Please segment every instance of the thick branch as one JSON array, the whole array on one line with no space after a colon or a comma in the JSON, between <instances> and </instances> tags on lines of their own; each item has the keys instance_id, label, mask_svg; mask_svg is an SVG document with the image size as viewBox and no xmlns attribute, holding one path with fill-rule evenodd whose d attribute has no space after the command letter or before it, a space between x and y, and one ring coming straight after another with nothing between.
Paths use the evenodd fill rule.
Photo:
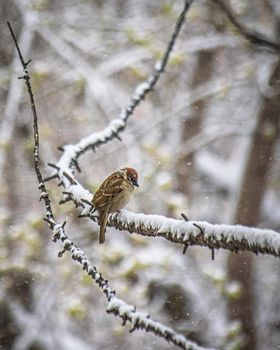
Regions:
<instances>
[{"instance_id":1,"label":"thick branch","mask_svg":"<svg viewBox=\"0 0 280 350\"><path fill-rule=\"evenodd\" d=\"M280 257L280 235L277 231L254 228L238 225L230 225L220 224L214 225L203 221L196 222L172 219L157 215L135 214L124 210L119 213L114 214L109 217L109 225L121 230L126 230L132 233L140 234L145 236L158 237L162 237L173 243L177 243L189 246L194 245L207 247L217 249L221 248L237 252L240 251L249 251L258 254L265 254L272 255L276 257Z\"/></svg>"},{"instance_id":2,"label":"thick branch","mask_svg":"<svg viewBox=\"0 0 280 350\"><path fill-rule=\"evenodd\" d=\"M194 245L208 247L211 249L218 249L220 248L236 252L241 251L248 251L257 254L268 254L276 257L280 257L280 233L272 230L249 227L238 225L230 225L220 224L214 225L207 222L197 222L182 220L178 220L158 215L149 215L133 213L123 209L120 213L115 213L109 216L108 225L114 227L119 230L123 230L145 236L156 237L162 237L173 243L178 243L187 246ZM76 181L75 183L69 180L66 187L69 198L78 206L82 207L81 217L90 217L94 222L98 217L90 215L92 194ZM57 173L61 174L60 169Z\"/></svg>"}]
</instances>

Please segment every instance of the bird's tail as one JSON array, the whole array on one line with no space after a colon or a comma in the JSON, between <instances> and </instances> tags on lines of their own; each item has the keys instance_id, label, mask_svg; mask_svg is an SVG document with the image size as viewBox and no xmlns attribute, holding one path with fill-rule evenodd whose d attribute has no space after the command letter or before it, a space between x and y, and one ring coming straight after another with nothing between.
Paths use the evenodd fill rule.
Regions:
<instances>
[{"instance_id":1,"label":"bird's tail","mask_svg":"<svg viewBox=\"0 0 280 350\"><path fill-rule=\"evenodd\" d=\"M99 244L101 244L105 242L106 224L107 224L108 214L107 212L102 212L101 214L100 212L99 219L100 228L99 235Z\"/></svg>"}]
</instances>

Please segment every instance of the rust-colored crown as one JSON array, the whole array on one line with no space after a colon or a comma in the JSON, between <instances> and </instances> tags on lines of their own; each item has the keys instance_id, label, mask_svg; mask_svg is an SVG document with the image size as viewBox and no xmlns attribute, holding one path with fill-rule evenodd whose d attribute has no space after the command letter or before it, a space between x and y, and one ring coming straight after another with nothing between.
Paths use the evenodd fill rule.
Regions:
<instances>
[{"instance_id":1,"label":"rust-colored crown","mask_svg":"<svg viewBox=\"0 0 280 350\"><path fill-rule=\"evenodd\" d=\"M137 171L133 168L129 167L124 167L126 168L120 169L125 172L128 180L133 184L133 186L139 187L138 180L138 175Z\"/></svg>"}]
</instances>

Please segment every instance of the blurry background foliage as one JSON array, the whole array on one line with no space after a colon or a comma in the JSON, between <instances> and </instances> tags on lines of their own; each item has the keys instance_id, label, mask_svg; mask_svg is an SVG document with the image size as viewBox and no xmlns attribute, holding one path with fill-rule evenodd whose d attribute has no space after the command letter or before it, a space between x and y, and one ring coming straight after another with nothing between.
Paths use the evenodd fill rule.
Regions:
<instances>
[{"instance_id":1,"label":"blurry background foliage","mask_svg":"<svg viewBox=\"0 0 280 350\"><path fill-rule=\"evenodd\" d=\"M16 79L21 69L5 22L11 20L26 58L33 58L30 68L40 125L42 167L46 176L49 172L46 162L55 162L59 156L58 146L75 142L92 132L101 130L125 106L136 86L151 73L153 65L164 49L182 5L182 1L119 0L115 1L1 0L0 81L0 183L0 348L21 350L74 349L168 349L172 347L160 339L136 331L131 336L116 318L106 314L103 295L67 256L57 259L58 247L52 244L49 229L42 221L44 209L38 198L37 185L32 163L32 125L30 108L24 84ZM128 206L131 211L158 214L179 218L182 211L192 220L206 220L212 223L237 223L280 230L279 67L278 56L253 47L241 38L223 14L209 1L194 1L167 68L155 89L136 110L122 136L123 142L115 141L81 157L82 172L79 179L89 190L95 191L102 179L121 166L130 165L139 170L140 188ZM207 248L190 248L183 257L181 248L160 239L149 239L108 228L106 245L97 245L98 226L77 218L77 212L71 204L61 206L55 204L54 210L59 219L67 218L68 232L125 300L150 313L157 319L203 345L227 349L275 349L280 343L280 262L275 258L217 251L213 262ZM230 4L240 21L272 38L280 38L280 8L278 0L230 0ZM53 203L58 203L62 193L55 182L47 184Z\"/></svg>"}]
</instances>

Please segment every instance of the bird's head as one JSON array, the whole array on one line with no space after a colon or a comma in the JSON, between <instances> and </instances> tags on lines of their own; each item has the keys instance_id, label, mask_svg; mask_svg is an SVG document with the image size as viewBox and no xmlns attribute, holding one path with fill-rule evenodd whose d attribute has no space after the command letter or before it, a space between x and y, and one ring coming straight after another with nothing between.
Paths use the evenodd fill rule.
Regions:
<instances>
[{"instance_id":1,"label":"bird's head","mask_svg":"<svg viewBox=\"0 0 280 350\"><path fill-rule=\"evenodd\" d=\"M129 181L134 187L139 187L138 180L138 174L136 170L132 168L128 167L126 167L122 169L121 168L120 172L124 178L125 179Z\"/></svg>"}]
</instances>

